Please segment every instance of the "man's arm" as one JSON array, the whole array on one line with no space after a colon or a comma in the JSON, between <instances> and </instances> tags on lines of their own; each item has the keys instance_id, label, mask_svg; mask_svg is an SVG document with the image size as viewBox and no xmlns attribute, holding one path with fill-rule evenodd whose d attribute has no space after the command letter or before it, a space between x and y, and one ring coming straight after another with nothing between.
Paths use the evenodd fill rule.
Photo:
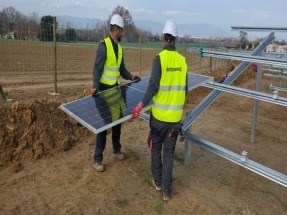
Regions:
<instances>
[{"instance_id":1,"label":"man's arm","mask_svg":"<svg viewBox=\"0 0 287 215\"><path fill-rule=\"evenodd\" d=\"M93 88L97 90L99 90L100 80L101 77L103 72L105 63L107 56L106 46L104 42L101 42L97 50L96 57L94 65L93 74Z\"/></svg>"},{"instance_id":2,"label":"man's arm","mask_svg":"<svg viewBox=\"0 0 287 215\"><path fill-rule=\"evenodd\" d=\"M122 60L119 70L120 71L120 75L123 76L121 77L127 80L132 80L132 76L133 77L131 73L126 69L124 61L124 54Z\"/></svg>"},{"instance_id":3,"label":"man's arm","mask_svg":"<svg viewBox=\"0 0 287 215\"><path fill-rule=\"evenodd\" d=\"M139 116L140 112L144 106L146 106L149 102L154 96L158 91L159 89L161 74L161 67L160 60L159 56L156 56L153 62L152 70L148 88L147 87L147 91L146 91L143 99L132 111L132 118L136 118Z\"/></svg>"},{"instance_id":4,"label":"man's arm","mask_svg":"<svg viewBox=\"0 0 287 215\"><path fill-rule=\"evenodd\" d=\"M144 106L148 104L149 102L154 96L158 91L159 89L161 74L161 70L160 57L158 56L156 56L153 62L153 63L150 80L149 81L149 85L142 101L142 102Z\"/></svg>"}]
</instances>

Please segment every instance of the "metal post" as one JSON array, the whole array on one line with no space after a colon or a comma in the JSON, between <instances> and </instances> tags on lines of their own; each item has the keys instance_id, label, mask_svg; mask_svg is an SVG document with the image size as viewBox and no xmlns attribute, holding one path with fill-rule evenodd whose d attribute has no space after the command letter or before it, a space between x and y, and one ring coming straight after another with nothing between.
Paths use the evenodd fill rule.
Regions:
<instances>
[{"instance_id":1,"label":"metal post","mask_svg":"<svg viewBox=\"0 0 287 215\"><path fill-rule=\"evenodd\" d=\"M251 134L251 143L255 143L256 137L257 120L258 110L259 101L256 98L254 101L253 116L253 118ZM261 64L259 64L257 65L257 69L256 86L256 91L261 91L261 72L262 74L261 68Z\"/></svg>"},{"instance_id":2,"label":"metal post","mask_svg":"<svg viewBox=\"0 0 287 215\"><path fill-rule=\"evenodd\" d=\"M142 34L140 31L139 44L139 75L141 78L141 67L142 53Z\"/></svg>"},{"instance_id":3,"label":"metal post","mask_svg":"<svg viewBox=\"0 0 287 215\"><path fill-rule=\"evenodd\" d=\"M104 26L103 33L103 41L106 37L106 26Z\"/></svg>"},{"instance_id":4,"label":"metal post","mask_svg":"<svg viewBox=\"0 0 287 215\"><path fill-rule=\"evenodd\" d=\"M57 51L56 36L57 27L56 25L57 21L56 23L56 17L53 17L53 33L54 49L54 92L56 95L57 91Z\"/></svg>"},{"instance_id":5,"label":"metal post","mask_svg":"<svg viewBox=\"0 0 287 215\"><path fill-rule=\"evenodd\" d=\"M184 162L186 166L191 165L191 156L192 148L191 150L192 145L191 144L192 142L186 138L185 139L185 145L184 158ZM190 126L186 132L191 132L191 124ZM187 112L186 115L188 114Z\"/></svg>"},{"instance_id":6,"label":"metal post","mask_svg":"<svg viewBox=\"0 0 287 215\"><path fill-rule=\"evenodd\" d=\"M188 43L189 42L185 41L184 53L186 53L184 55L186 59L187 52L187 49Z\"/></svg>"},{"instance_id":7,"label":"metal post","mask_svg":"<svg viewBox=\"0 0 287 215\"><path fill-rule=\"evenodd\" d=\"M211 74L212 70L212 65L213 61L212 63L212 57L210 57L210 63L209 67L210 66L209 71Z\"/></svg>"}]
</instances>

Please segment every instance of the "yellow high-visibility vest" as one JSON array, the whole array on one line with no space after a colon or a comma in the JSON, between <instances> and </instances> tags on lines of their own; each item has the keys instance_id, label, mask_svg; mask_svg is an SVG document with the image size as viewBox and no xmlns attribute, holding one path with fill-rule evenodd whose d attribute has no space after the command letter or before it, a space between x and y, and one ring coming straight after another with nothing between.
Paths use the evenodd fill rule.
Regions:
<instances>
[{"instance_id":1,"label":"yellow high-visibility vest","mask_svg":"<svg viewBox=\"0 0 287 215\"><path fill-rule=\"evenodd\" d=\"M160 84L158 93L153 97L152 113L155 118L161 121L168 122L179 122L182 117L185 100L186 90L185 92L186 86L187 65L185 59L185 58L176 51L163 50L159 55L160 56L161 70L162 68L161 75Z\"/></svg>"},{"instance_id":2,"label":"yellow high-visibility vest","mask_svg":"<svg viewBox=\"0 0 287 215\"><path fill-rule=\"evenodd\" d=\"M119 70L122 60L123 55L121 46L118 42L118 59L116 59L116 58L113 47L110 37L106 37L108 38L104 39L106 45L107 53L107 58L105 62L103 73L100 79L100 82L104 84L111 85L115 85L116 83L120 84L120 74Z\"/></svg>"}]
</instances>

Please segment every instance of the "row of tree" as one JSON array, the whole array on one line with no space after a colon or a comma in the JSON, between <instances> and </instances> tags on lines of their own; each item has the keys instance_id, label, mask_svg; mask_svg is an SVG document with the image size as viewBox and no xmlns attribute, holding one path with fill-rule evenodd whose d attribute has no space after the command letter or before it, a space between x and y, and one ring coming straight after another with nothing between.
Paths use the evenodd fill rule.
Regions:
<instances>
[{"instance_id":1,"label":"row of tree","mask_svg":"<svg viewBox=\"0 0 287 215\"><path fill-rule=\"evenodd\" d=\"M94 28L87 27L84 29L77 29L73 28L73 23L67 22L62 20L61 23L57 23L57 32L56 37L57 41L64 41L68 42L73 41L89 41L98 42L100 41L109 34L109 23L112 15L119 14L123 17L125 28L124 40L128 42L138 42L140 37L143 42L156 42L162 40L160 35L151 33L150 31L139 29L135 26L131 15L127 9L121 6L117 6L108 17L106 21L95 23ZM37 12L33 12L31 15L27 16L18 11L12 7L0 9L0 37L12 32L15 39L23 39L47 41L53 41L53 16L44 16L39 19ZM239 39L238 46L243 48L250 44L247 38L247 33L242 31L239 34ZM188 36L182 38L178 38L178 42L190 43L194 40ZM228 42L228 38L226 38L224 42ZM229 41L233 40L231 37Z\"/></svg>"},{"instance_id":2,"label":"row of tree","mask_svg":"<svg viewBox=\"0 0 287 215\"><path fill-rule=\"evenodd\" d=\"M95 24L94 28L78 29L73 29L73 23L67 22L57 23L57 33L56 35L57 41L64 41L68 42L73 41L99 41L103 39L109 32L109 28L108 28L110 20L113 14L119 14L123 17L125 25L125 37L124 39L128 42L137 42L140 35L144 41L160 41L160 35L155 35L148 31L136 28L131 15L127 9L121 6L117 6L109 16L107 20L102 23L100 22ZM7 8L3 8L0 12L0 36L2 36L13 33L15 39L25 39L34 40L49 41L53 41L53 16L44 16L40 18L36 12L33 12L31 15L27 16L18 11L12 7Z\"/></svg>"},{"instance_id":3,"label":"row of tree","mask_svg":"<svg viewBox=\"0 0 287 215\"><path fill-rule=\"evenodd\" d=\"M7 7L9 8L3 8L0 12L0 35L2 36L6 35L11 32L14 32L14 36L19 39L23 39L27 38L34 39L38 38L40 29L39 26L39 20L38 16L36 12L32 13L30 16L26 16L21 13L12 7Z\"/></svg>"}]
</instances>

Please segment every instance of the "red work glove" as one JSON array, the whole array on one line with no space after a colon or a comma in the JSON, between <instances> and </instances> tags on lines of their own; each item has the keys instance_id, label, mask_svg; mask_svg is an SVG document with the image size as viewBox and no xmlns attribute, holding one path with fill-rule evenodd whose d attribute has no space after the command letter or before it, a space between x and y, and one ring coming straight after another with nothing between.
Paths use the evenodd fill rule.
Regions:
<instances>
[{"instance_id":1,"label":"red work glove","mask_svg":"<svg viewBox=\"0 0 287 215\"><path fill-rule=\"evenodd\" d=\"M98 92L98 90L94 88L92 89L91 90L91 94L94 95Z\"/></svg>"},{"instance_id":2,"label":"red work glove","mask_svg":"<svg viewBox=\"0 0 287 215\"><path fill-rule=\"evenodd\" d=\"M142 79L138 76L132 76L132 79L131 80L135 82L137 82L141 80Z\"/></svg>"},{"instance_id":3,"label":"red work glove","mask_svg":"<svg viewBox=\"0 0 287 215\"><path fill-rule=\"evenodd\" d=\"M253 63L251 64L250 65L250 66L253 71L253 72L257 72L257 65Z\"/></svg>"},{"instance_id":4,"label":"red work glove","mask_svg":"<svg viewBox=\"0 0 287 215\"><path fill-rule=\"evenodd\" d=\"M181 121L180 130L178 136L179 141L182 142L185 140L184 134L184 130L182 129L182 125L183 125Z\"/></svg>"},{"instance_id":5,"label":"red work glove","mask_svg":"<svg viewBox=\"0 0 287 215\"><path fill-rule=\"evenodd\" d=\"M143 103L141 101L132 111L132 119L133 119L138 117L143 107Z\"/></svg>"},{"instance_id":6,"label":"red work glove","mask_svg":"<svg viewBox=\"0 0 287 215\"><path fill-rule=\"evenodd\" d=\"M179 133L179 141L182 142L185 140L184 133L182 129L181 129Z\"/></svg>"}]
</instances>

